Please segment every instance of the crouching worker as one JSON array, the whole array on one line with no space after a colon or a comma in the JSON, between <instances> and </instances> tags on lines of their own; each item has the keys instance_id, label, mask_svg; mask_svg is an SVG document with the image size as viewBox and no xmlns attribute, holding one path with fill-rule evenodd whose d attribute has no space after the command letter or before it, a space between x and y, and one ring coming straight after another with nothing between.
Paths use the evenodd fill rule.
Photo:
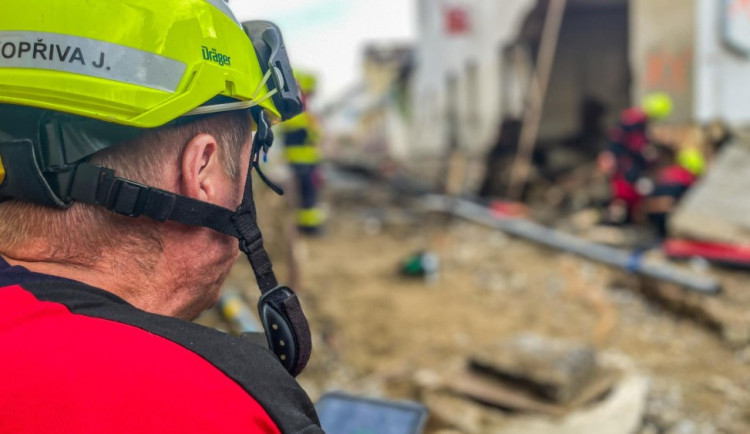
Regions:
<instances>
[{"instance_id":1,"label":"crouching worker","mask_svg":"<svg viewBox=\"0 0 750 434\"><path fill-rule=\"evenodd\" d=\"M668 234L667 227L667 221L679 201L705 170L705 159L701 151L696 148L686 148L677 152L675 164L666 167L659 172L653 190L645 201L644 208L649 221L656 230L660 238L666 238Z\"/></svg>"},{"instance_id":2,"label":"crouching worker","mask_svg":"<svg viewBox=\"0 0 750 434\"><path fill-rule=\"evenodd\" d=\"M4 56L0 63L0 385L0 432L265 432L322 433L313 405L294 379L310 356L310 332L293 291L277 284L256 221L249 175L271 143L270 122L299 114L301 104L278 28L264 21L239 23L222 0L126 0L99 2L80 0L31 0L2 8L0 32ZM259 310L269 338L238 338L188 322L217 301L221 285L240 250L248 256L263 294Z\"/></svg>"},{"instance_id":3,"label":"crouching worker","mask_svg":"<svg viewBox=\"0 0 750 434\"><path fill-rule=\"evenodd\" d=\"M648 135L649 125L652 121L663 119L671 113L672 103L668 95L661 93L656 93L645 96L643 106L626 109L621 113L618 127L613 130L607 150L601 153L598 159L599 170L609 178L611 197L607 210L606 219L609 223L630 223L635 220L644 197L644 190L639 184L648 179L648 171L652 166L656 157Z\"/></svg>"}]
</instances>

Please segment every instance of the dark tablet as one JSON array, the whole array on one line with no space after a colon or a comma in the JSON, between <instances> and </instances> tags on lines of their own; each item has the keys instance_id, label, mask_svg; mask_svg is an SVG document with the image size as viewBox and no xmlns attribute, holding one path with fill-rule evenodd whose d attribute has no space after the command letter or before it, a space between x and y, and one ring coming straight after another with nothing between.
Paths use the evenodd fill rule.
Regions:
<instances>
[{"instance_id":1,"label":"dark tablet","mask_svg":"<svg viewBox=\"0 0 750 434\"><path fill-rule=\"evenodd\" d=\"M323 430L328 434L421 434L427 419L427 411L425 407L414 402L398 401L391 401L353 396L338 392L331 392L321 397L316 406Z\"/></svg>"}]
</instances>

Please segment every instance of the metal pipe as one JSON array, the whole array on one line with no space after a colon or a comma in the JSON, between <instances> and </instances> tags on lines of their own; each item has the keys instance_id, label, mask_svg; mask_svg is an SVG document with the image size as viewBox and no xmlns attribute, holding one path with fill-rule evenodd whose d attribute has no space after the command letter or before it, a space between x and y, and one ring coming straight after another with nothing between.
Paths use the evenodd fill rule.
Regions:
<instances>
[{"instance_id":1,"label":"metal pipe","mask_svg":"<svg viewBox=\"0 0 750 434\"><path fill-rule=\"evenodd\" d=\"M718 294L721 290L721 285L716 279L695 274L668 264L659 264L642 261L641 255L584 240L569 234L545 227L523 219L494 217L487 208L465 200L436 195L425 196L425 206L429 209L448 213L504 232L514 236L530 240L543 245L568 252L591 260L622 269L637 274L676 284L694 291L707 294Z\"/></svg>"}]
</instances>

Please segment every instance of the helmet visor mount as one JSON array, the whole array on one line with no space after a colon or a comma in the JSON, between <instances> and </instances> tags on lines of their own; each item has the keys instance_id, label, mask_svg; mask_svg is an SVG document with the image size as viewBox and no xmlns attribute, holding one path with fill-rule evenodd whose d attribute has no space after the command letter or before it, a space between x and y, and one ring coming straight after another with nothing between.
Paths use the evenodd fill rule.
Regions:
<instances>
[{"instance_id":1,"label":"helmet visor mount","mask_svg":"<svg viewBox=\"0 0 750 434\"><path fill-rule=\"evenodd\" d=\"M267 74L271 70L272 80L269 87L270 92L277 91L272 97L274 104L281 115L282 121L298 115L302 110L302 106L300 94L287 54L279 28L272 23L265 21L247 21L242 24L255 49L262 71Z\"/></svg>"}]
</instances>

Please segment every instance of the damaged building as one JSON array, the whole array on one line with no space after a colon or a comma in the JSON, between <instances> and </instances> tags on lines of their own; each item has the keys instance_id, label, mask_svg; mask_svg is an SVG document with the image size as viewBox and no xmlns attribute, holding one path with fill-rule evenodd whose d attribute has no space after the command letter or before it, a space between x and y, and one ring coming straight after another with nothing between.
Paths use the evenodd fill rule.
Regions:
<instances>
[{"instance_id":1,"label":"damaged building","mask_svg":"<svg viewBox=\"0 0 750 434\"><path fill-rule=\"evenodd\" d=\"M574 141L588 131L603 138L621 110L640 101L643 95L654 91L667 92L675 103L670 123L706 122L719 118L736 127L750 123L750 85L745 78L750 72L750 3L736 0L568 0L565 5L542 111L537 140L542 149ZM534 79L540 44L548 15L550 0L509 0L501 2L490 0L419 0L418 5L418 33L415 68L411 80L411 116L409 120L407 165L429 166L428 171L435 171L451 148L459 148L473 161L480 161L498 140L504 121L523 119L531 87L540 85ZM596 141L590 144L578 143L579 147L596 149Z\"/></svg>"}]
</instances>

